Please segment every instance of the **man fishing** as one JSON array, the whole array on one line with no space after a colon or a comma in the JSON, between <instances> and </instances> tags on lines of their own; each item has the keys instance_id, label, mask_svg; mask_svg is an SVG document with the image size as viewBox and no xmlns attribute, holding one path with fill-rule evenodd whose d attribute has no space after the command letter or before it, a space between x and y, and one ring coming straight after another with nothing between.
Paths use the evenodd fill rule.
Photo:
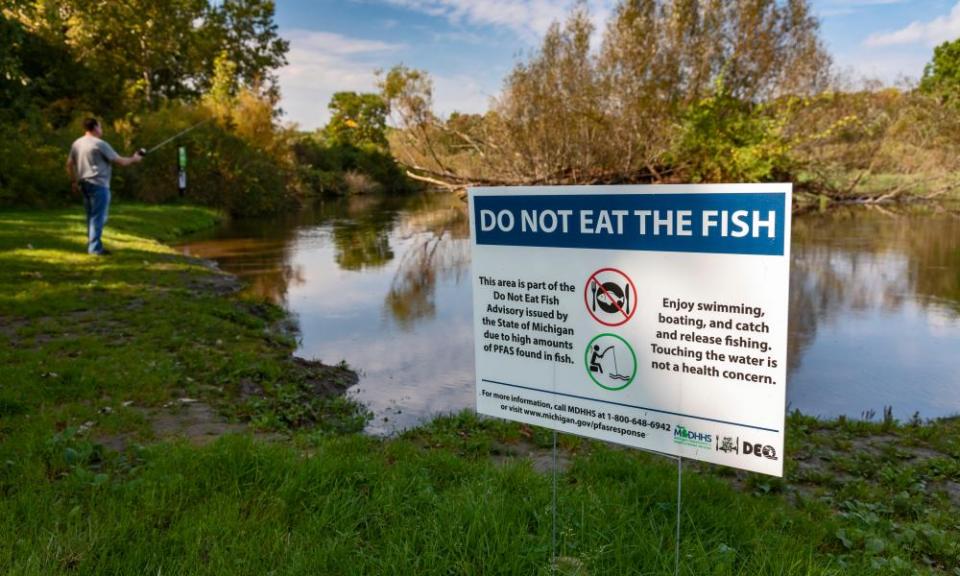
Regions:
<instances>
[{"instance_id":1,"label":"man fishing","mask_svg":"<svg viewBox=\"0 0 960 576\"><path fill-rule=\"evenodd\" d=\"M102 140L102 129L97 118L87 118L83 123L85 134L73 142L66 164L74 193L82 191L86 217L88 236L88 245L87 250L89 254L101 256L111 254L102 245L102 232L107 220L111 197L110 184L112 165L127 166L140 162L144 156L140 150L128 157L120 156L106 141Z\"/></svg>"}]
</instances>

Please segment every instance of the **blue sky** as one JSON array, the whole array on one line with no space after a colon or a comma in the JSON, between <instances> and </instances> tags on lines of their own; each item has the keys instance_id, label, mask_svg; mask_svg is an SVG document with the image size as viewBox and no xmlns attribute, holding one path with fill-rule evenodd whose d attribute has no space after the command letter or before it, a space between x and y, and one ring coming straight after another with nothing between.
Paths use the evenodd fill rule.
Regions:
<instances>
[{"instance_id":1,"label":"blue sky","mask_svg":"<svg viewBox=\"0 0 960 576\"><path fill-rule=\"evenodd\" d=\"M483 112L499 91L512 66L537 46L540 37L552 21L564 18L572 0L278 0L276 18L282 35L290 41L289 65L279 72L285 119L309 130L323 125L328 117L327 105L333 93L340 90L374 91L374 71L400 64L429 71L434 81L435 110L444 115L454 111ZM838 68L855 81L871 77L889 84L918 77L937 43L960 37L960 0L809 0L821 23L822 36ZM593 19L601 29L616 0L587 0Z\"/></svg>"}]
</instances>

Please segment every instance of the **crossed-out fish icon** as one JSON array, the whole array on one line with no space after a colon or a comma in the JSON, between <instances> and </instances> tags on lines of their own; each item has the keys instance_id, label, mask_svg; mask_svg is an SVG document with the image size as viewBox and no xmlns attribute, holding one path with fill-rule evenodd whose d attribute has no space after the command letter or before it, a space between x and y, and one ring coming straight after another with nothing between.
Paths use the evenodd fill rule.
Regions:
<instances>
[{"instance_id":1,"label":"crossed-out fish icon","mask_svg":"<svg viewBox=\"0 0 960 576\"><path fill-rule=\"evenodd\" d=\"M621 312L628 315L630 314L630 286L628 282L622 287L617 283L612 281L600 283L595 279L591 281L592 304L592 308L595 313L598 305L602 311L610 314Z\"/></svg>"}]
</instances>

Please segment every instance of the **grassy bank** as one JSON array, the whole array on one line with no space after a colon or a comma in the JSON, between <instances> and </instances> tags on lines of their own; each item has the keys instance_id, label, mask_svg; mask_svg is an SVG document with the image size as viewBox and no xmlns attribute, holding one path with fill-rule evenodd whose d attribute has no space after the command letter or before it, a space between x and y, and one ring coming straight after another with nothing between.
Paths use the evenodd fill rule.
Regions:
<instances>
[{"instance_id":1,"label":"grassy bank","mask_svg":"<svg viewBox=\"0 0 960 576\"><path fill-rule=\"evenodd\" d=\"M96 259L83 254L83 225L78 211L0 214L0 464L0 574L549 574L553 527L550 434L543 430L462 415L444 418L388 441L358 435L364 414L334 394L352 379L349 370L290 361L294 343L280 309L240 296L233 278L181 257L159 242L215 223L217 214L198 208L117 206L105 237L115 256ZM685 474L681 548L683 574L959 574L960 423L822 422L797 415L790 418L785 481L689 463ZM675 464L655 456L562 436L557 539L561 574L673 574Z\"/></svg>"}]
</instances>

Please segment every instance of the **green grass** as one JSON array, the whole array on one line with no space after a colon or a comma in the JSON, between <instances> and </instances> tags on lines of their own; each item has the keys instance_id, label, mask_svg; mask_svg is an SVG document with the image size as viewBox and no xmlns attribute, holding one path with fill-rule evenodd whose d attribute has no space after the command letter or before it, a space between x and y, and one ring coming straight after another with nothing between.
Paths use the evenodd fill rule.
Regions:
<instances>
[{"instance_id":1,"label":"green grass","mask_svg":"<svg viewBox=\"0 0 960 576\"><path fill-rule=\"evenodd\" d=\"M428 448L411 437L385 442L352 434L310 444L309 456L292 446L265 445L242 437L227 438L202 451L184 446L156 446L143 451L108 475L88 469L82 459L62 469L55 480L31 482L5 495L0 530L12 536L0 544L0 562L10 574L91 573L240 574L547 574L551 548L551 481L520 458L497 467L486 457ZM579 459L560 482L558 548L563 556L577 558L590 574L669 574L673 568L674 469L624 451L595 447ZM814 541L823 540L825 527L804 513L786 509L771 499L743 497L720 479L692 474L687 476L682 546L684 574L834 574L795 533ZM57 446L48 465L58 460Z\"/></svg>"},{"instance_id":2,"label":"green grass","mask_svg":"<svg viewBox=\"0 0 960 576\"><path fill-rule=\"evenodd\" d=\"M861 202L871 199L895 203L929 202L935 205L949 205L960 201L960 186L958 186L958 173L939 175L922 173L914 174L892 173L874 173L862 175L857 171L840 172L825 178L809 172L802 171L796 175L794 190L797 202L804 206L821 204L825 207L831 202L843 203L844 201ZM821 187L834 191L837 195L831 198L820 195L818 191Z\"/></svg>"},{"instance_id":3,"label":"green grass","mask_svg":"<svg viewBox=\"0 0 960 576\"><path fill-rule=\"evenodd\" d=\"M289 361L294 341L274 327L285 319L280 309L230 293L231 280L180 256L156 241L214 224L218 215L199 208L119 206L114 210L105 239L116 255L104 260L83 255L83 224L75 211L0 214L0 454L0 574L63 574L550 574L553 530L552 478L535 464L549 461L549 431L462 414L446 417L387 441L358 435L364 416L350 401L311 394L312 371ZM960 523L953 486L960 487L960 420L921 423L821 421L797 415L789 417L785 480L690 463L683 476L682 575L960 574ZM561 574L673 574L676 464L663 458L561 435L562 458L570 463L558 481L557 544ZM156 439L148 412L182 396L200 398L234 420L285 432L284 438L265 441L248 432L224 436L208 446ZM120 450L106 447L115 436L127 439ZM347 378L346 370L331 368L324 377Z\"/></svg>"},{"instance_id":4,"label":"green grass","mask_svg":"<svg viewBox=\"0 0 960 576\"><path fill-rule=\"evenodd\" d=\"M0 350L4 371L0 394L0 411L33 413L49 422L84 422L108 407L112 415L105 423L136 420L139 412L123 405L154 406L181 396L225 399L221 407L239 417L257 416L275 424L315 420L329 408L349 416L349 408L329 399L311 398L308 379L316 375L288 360L296 341L279 327L285 317L282 310L270 304L228 296L236 287L234 279L178 255L155 238L169 239L213 225L219 216L210 210L195 207L115 205L105 233L105 243L115 254L100 258L87 255L84 249L85 227L79 211L0 213L0 331L8 344ZM240 405L233 401L246 386L264 393ZM283 406L299 409L293 416L273 410ZM345 426L357 426L348 417Z\"/></svg>"}]
</instances>

